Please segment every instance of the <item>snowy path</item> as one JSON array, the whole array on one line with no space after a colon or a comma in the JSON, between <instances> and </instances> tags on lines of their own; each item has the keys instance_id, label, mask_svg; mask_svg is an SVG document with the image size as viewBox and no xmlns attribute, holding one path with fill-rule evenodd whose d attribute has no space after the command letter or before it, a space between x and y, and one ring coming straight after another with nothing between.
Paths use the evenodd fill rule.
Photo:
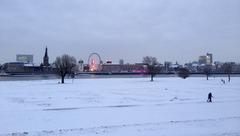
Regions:
<instances>
[{"instance_id":1,"label":"snowy path","mask_svg":"<svg viewBox=\"0 0 240 136\"><path fill-rule=\"evenodd\" d=\"M89 80L77 81L73 84L67 84L59 88L60 85L54 84L50 81L34 82L0 82L0 94L3 99L0 100L1 107L0 114L0 136L16 134L14 135L31 135L62 136L82 135L86 136L97 135L112 135L116 136L129 135L145 136L172 135L182 136L191 135L236 136L240 135L240 85L240 78L234 78L233 83L223 86L217 82L219 80L206 81L201 78L195 78L187 80L182 80L177 78L163 79L159 79L154 83L144 82L145 78L141 79L119 79ZM205 103L205 97L208 91L206 88L212 89L215 96L213 103ZM89 86L85 85L96 81L96 86ZM188 85L182 85L183 82L188 83ZM105 85L110 82L110 86ZM5 86L11 84L13 86ZM31 89L35 87L35 90Z\"/></svg>"},{"instance_id":2,"label":"snowy path","mask_svg":"<svg viewBox=\"0 0 240 136\"><path fill-rule=\"evenodd\" d=\"M32 132L32 135L42 134L51 134L64 135L69 133L73 134L74 133L90 133L94 134L97 133L105 135L107 133L114 133L116 129L121 132L121 134L135 133L140 135L143 130L145 135L149 132L159 134L184 135L188 134L190 135L195 133L200 134L214 134L218 135L226 133L231 134L240 134L239 125L240 127L240 113L239 109L233 110L229 105L234 107L239 106L240 102L233 102L224 104L220 103L206 104L201 104L197 105L193 104L181 104L176 107L176 104L169 105L141 107L127 107L113 108L81 109L49 111L29 111L26 116L25 111L13 113L9 112L2 112L0 117L13 117L5 122L0 122L6 127L5 131L9 133L14 132ZM180 132L170 131L173 128L181 131ZM199 107L192 110L193 106ZM183 130L191 131L187 133ZM15 130L11 128L17 128ZM224 128L222 130L218 128ZM41 132L40 130L46 130Z\"/></svg>"}]
</instances>

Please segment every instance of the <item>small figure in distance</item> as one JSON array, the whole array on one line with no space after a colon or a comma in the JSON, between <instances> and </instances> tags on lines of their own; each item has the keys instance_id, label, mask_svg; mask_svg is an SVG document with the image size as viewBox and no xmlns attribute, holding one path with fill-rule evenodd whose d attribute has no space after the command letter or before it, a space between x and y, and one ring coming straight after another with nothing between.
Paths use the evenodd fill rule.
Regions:
<instances>
[{"instance_id":1,"label":"small figure in distance","mask_svg":"<svg viewBox=\"0 0 240 136\"><path fill-rule=\"evenodd\" d=\"M208 95L207 103L208 102L212 102L212 98L213 98L211 91Z\"/></svg>"},{"instance_id":2,"label":"small figure in distance","mask_svg":"<svg viewBox=\"0 0 240 136\"><path fill-rule=\"evenodd\" d=\"M222 83L225 84L225 80L221 79Z\"/></svg>"}]
</instances>

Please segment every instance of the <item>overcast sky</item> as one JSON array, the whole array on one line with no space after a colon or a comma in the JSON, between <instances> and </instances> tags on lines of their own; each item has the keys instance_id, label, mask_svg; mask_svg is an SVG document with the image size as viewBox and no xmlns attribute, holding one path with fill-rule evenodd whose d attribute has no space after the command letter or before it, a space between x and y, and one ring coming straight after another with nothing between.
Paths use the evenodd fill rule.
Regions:
<instances>
[{"instance_id":1,"label":"overcast sky","mask_svg":"<svg viewBox=\"0 0 240 136\"><path fill-rule=\"evenodd\" d=\"M65 53L75 56L77 60L82 59L86 61L90 53L95 52L99 53L104 61L109 60L118 63L119 59L124 59L125 62L141 62L143 56L149 55L157 57L160 62L168 61L189 62L198 59L198 56L206 54L208 52L213 53L214 60L225 61L233 61L240 62L240 0L0 0L0 63L16 60L16 54L34 54L34 62L38 64L42 61L43 54L46 45L49 50L50 63L54 61L56 57Z\"/></svg>"}]
</instances>

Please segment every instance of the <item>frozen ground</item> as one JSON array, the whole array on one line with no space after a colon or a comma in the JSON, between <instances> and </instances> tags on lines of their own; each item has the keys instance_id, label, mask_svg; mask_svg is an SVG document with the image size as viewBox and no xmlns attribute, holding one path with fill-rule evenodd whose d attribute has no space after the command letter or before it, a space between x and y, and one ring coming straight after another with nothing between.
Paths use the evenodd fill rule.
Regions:
<instances>
[{"instance_id":1,"label":"frozen ground","mask_svg":"<svg viewBox=\"0 0 240 136\"><path fill-rule=\"evenodd\" d=\"M67 79L67 84L57 84L58 80L32 81L0 81L0 136L9 136L13 135L20 136L28 135L33 136L121 136L240 136L240 78L232 78L232 82L224 84L221 83L220 78L212 78L208 81L202 77L200 78L189 78L185 80L178 78L156 78L154 82L149 82L149 78L136 78L92 79L80 79L73 81ZM207 95L210 91L214 94L213 103L206 103Z\"/></svg>"}]
</instances>

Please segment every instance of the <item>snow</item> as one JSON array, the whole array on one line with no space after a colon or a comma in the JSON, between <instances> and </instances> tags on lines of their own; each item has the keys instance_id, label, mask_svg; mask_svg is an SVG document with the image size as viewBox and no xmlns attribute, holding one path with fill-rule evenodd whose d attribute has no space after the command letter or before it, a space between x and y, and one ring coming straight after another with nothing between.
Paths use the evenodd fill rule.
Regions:
<instances>
[{"instance_id":1,"label":"snow","mask_svg":"<svg viewBox=\"0 0 240 136\"><path fill-rule=\"evenodd\" d=\"M154 82L149 81L150 78L112 78L86 79L66 80L67 84L58 84L58 80L22 81L4 81L0 82L0 136L22 135L39 136L91 136L95 135L102 136L131 136L135 135L140 136L157 136L161 135L182 136L240 136L240 77L233 77L231 82L222 83L220 78L211 78L208 82L205 77L192 77L185 80L174 77L169 78L156 78ZM207 103L206 101L208 92L213 92L213 103Z\"/></svg>"}]
</instances>

